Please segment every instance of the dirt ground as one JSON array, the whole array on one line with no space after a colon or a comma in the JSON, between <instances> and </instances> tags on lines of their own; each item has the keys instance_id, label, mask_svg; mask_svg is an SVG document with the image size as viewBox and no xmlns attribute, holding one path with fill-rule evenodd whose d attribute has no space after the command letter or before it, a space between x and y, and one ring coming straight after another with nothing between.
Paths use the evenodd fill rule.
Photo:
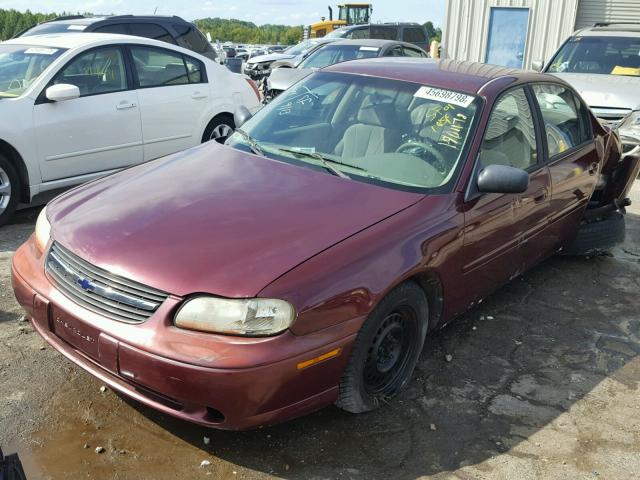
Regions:
<instances>
[{"instance_id":1,"label":"dirt ground","mask_svg":"<svg viewBox=\"0 0 640 480\"><path fill-rule=\"evenodd\" d=\"M429 336L412 384L396 401L376 412L354 417L333 407L279 426L241 433L221 432L187 424L155 412L108 390L101 392L101 383L54 352L21 318L22 313L14 299L9 278L11 254L33 230L38 209L22 211L12 225L0 228L0 444L6 453L19 452L29 479L97 478L140 479L198 478L377 479L631 479L640 477L640 183L636 182L636 205L629 210L627 242L607 256L576 259L555 257L508 285L452 325ZM104 453L95 453L95 447L104 447Z\"/></svg>"}]
</instances>

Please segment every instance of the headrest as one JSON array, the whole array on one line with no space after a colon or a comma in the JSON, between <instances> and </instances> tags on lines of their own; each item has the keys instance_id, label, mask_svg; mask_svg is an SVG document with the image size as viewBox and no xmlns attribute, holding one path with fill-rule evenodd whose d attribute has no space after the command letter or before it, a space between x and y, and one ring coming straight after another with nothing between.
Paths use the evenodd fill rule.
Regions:
<instances>
[{"instance_id":1,"label":"headrest","mask_svg":"<svg viewBox=\"0 0 640 480\"><path fill-rule=\"evenodd\" d=\"M358 113L357 120L360 123L374 126L393 127L397 127L396 116L396 111L394 107L391 103L382 103L372 95L365 98L361 107Z\"/></svg>"}]
</instances>

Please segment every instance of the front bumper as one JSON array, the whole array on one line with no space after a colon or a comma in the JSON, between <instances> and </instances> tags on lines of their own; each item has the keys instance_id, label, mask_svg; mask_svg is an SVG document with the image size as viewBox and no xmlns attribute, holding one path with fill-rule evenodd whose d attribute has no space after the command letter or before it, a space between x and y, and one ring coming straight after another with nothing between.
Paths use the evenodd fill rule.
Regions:
<instances>
[{"instance_id":1,"label":"front bumper","mask_svg":"<svg viewBox=\"0 0 640 480\"><path fill-rule=\"evenodd\" d=\"M183 331L174 327L171 321L177 302L170 297L148 321L138 325L128 325L102 317L74 303L62 295L49 281L44 272L44 255L38 251L32 236L15 254L12 267L12 281L16 297L27 313L34 327L51 346L115 390L151 407L173 416L203 425L223 429L240 430L276 423L308 413L333 403L337 398L339 380L345 368L355 336L351 327L341 324L310 335L298 336L288 332L276 337L252 339ZM341 355L301 370L297 364L337 348L341 349Z\"/></svg>"}]
</instances>

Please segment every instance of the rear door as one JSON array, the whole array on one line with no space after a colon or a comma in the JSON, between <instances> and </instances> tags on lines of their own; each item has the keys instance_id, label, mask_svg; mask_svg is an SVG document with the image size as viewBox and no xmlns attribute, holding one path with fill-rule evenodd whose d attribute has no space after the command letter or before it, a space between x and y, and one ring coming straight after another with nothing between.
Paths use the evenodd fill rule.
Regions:
<instances>
[{"instance_id":1,"label":"rear door","mask_svg":"<svg viewBox=\"0 0 640 480\"><path fill-rule=\"evenodd\" d=\"M124 51L120 46L106 46L80 53L62 68L50 84L74 84L80 89L80 98L57 102L48 102L43 91L34 106L34 117L35 137L39 154L42 178L44 182L125 167L142 161L142 138L137 93L131 87L131 79L126 66Z\"/></svg>"},{"instance_id":2,"label":"rear door","mask_svg":"<svg viewBox=\"0 0 640 480\"><path fill-rule=\"evenodd\" d=\"M528 95L522 86L508 91L496 102L486 128L482 145L477 161L474 176L468 189L465 205L465 232L463 250L463 269L466 286L473 285L478 293L475 300L483 297L510 279L520 274L530 261L524 258L532 253L538 258L537 249L523 251L523 243L543 231L548 219L550 178L547 167L542 163L539 153L539 142ZM526 170L529 174L530 182L528 190L522 194L485 194L478 192L475 182L477 175L483 168L493 164L506 165Z\"/></svg>"},{"instance_id":3,"label":"rear door","mask_svg":"<svg viewBox=\"0 0 640 480\"><path fill-rule=\"evenodd\" d=\"M145 160L153 159L191 147L201 142L202 126L206 123L210 110L210 93L204 64L196 59L172 50L141 45L131 45L130 49L140 105Z\"/></svg>"},{"instance_id":4,"label":"rear door","mask_svg":"<svg viewBox=\"0 0 640 480\"><path fill-rule=\"evenodd\" d=\"M588 111L582 101L568 87L551 83L539 83L531 87L538 106L544 130L544 147L551 178L551 213L550 217L551 231L555 239L556 247L560 247L577 229L589 201L598 177L600 166L600 158L597 152Z\"/></svg>"},{"instance_id":5,"label":"rear door","mask_svg":"<svg viewBox=\"0 0 640 480\"><path fill-rule=\"evenodd\" d=\"M413 44L421 48L426 51L428 48L428 39L426 33L425 28L420 26L413 26L409 27L404 27L402 34L402 41Z\"/></svg>"}]
</instances>

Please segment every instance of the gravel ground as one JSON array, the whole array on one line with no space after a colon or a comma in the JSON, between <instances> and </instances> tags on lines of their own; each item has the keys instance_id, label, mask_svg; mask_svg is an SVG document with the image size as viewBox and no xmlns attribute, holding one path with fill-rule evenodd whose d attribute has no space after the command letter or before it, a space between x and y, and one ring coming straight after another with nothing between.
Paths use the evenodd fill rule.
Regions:
<instances>
[{"instance_id":1,"label":"gravel ground","mask_svg":"<svg viewBox=\"0 0 640 480\"><path fill-rule=\"evenodd\" d=\"M382 478L405 479L640 479L640 296L640 184L636 181L636 205L629 210L627 242L609 255L586 259L553 258L508 285L447 328L428 337L413 383L396 401L376 412L354 417L333 407L283 425L243 433L221 432L186 424L155 412L101 388L101 384L48 347L26 322L20 322L21 312L12 295L9 275L11 254L33 229L38 209L22 211L13 224L0 228L0 444L7 453L18 451L30 479L95 478L212 478L363 479Z\"/></svg>"}]
</instances>

